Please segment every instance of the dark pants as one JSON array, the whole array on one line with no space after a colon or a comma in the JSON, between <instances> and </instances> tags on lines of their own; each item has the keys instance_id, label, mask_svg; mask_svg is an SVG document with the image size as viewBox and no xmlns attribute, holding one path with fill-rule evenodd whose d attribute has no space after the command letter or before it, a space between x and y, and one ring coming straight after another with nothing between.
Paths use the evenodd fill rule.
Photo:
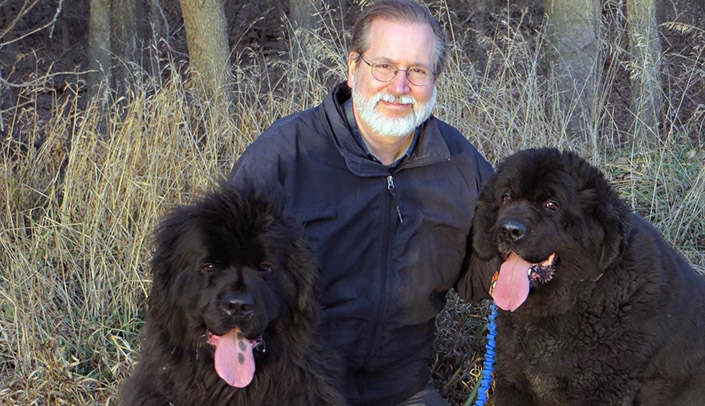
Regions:
<instances>
[{"instance_id":1,"label":"dark pants","mask_svg":"<svg viewBox=\"0 0 705 406\"><path fill-rule=\"evenodd\" d=\"M440 395L435 389L432 382L428 382L430 383L422 390L418 392L408 399L398 404L397 406L449 406L449 403L443 399Z\"/></svg>"}]
</instances>

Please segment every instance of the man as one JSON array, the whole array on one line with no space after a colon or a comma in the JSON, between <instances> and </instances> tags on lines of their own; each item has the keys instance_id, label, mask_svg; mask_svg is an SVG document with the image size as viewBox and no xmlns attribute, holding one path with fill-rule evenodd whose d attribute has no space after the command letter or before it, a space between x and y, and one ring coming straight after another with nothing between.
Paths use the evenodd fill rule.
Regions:
<instances>
[{"instance_id":1,"label":"man","mask_svg":"<svg viewBox=\"0 0 705 406\"><path fill-rule=\"evenodd\" d=\"M447 405L433 388L428 367L435 332L434 319L444 305L446 292L462 280L461 296L474 301L487 291L486 281L463 273L467 263L467 245L479 186L493 169L456 129L430 115L436 101L436 83L446 55L446 43L441 28L426 7L408 0L380 1L366 8L355 26L348 56L348 81L335 86L320 106L278 120L243 153L231 172L230 183L237 185L248 183L280 188L315 248L321 269L320 300L323 310L319 339L342 355L346 369L344 394L351 405Z\"/></svg>"}]
</instances>

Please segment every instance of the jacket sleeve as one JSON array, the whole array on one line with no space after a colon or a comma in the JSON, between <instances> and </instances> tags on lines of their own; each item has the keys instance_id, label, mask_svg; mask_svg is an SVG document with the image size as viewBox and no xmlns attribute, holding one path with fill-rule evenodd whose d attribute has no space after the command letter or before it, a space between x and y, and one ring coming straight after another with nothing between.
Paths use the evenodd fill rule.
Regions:
<instances>
[{"instance_id":1,"label":"jacket sleeve","mask_svg":"<svg viewBox=\"0 0 705 406\"><path fill-rule=\"evenodd\" d=\"M265 185L272 186L278 178L276 171L276 165L257 152L251 150L255 144L253 144L237 159L227 179L228 185L238 190L244 190L252 188L260 188Z\"/></svg>"},{"instance_id":2,"label":"jacket sleeve","mask_svg":"<svg viewBox=\"0 0 705 406\"><path fill-rule=\"evenodd\" d=\"M240 191L257 190L260 195L280 197L282 193L283 173L282 162L288 148L278 131L273 126L262 134L249 146L245 150L236 161L227 179L227 185Z\"/></svg>"}]
</instances>

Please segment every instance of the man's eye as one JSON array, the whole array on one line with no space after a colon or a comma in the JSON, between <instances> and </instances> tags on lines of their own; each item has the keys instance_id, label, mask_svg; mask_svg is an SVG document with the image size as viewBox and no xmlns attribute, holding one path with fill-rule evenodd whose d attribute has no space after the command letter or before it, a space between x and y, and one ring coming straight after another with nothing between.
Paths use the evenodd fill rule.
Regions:
<instances>
[{"instance_id":1,"label":"man's eye","mask_svg":"<svg viewBox=\"0 0 705 406\"><path fill-rule=\"evenodd\" d=\"M378 63L374 66L377 68L381 70L392 70L394 69L393 66L387 63Z\"/></svg>"},{"instance_id":2,"label":"man's eye","mask_svg":"<svg viewBox=\"0 0 705 406\"><path fill-rule=\"evenodd\" d=\"M419 67L412 67L409 69L410 73L414 74L418 76L426 76L428 75L428 71L426 69Z\"/></svg>"}]
</instances>

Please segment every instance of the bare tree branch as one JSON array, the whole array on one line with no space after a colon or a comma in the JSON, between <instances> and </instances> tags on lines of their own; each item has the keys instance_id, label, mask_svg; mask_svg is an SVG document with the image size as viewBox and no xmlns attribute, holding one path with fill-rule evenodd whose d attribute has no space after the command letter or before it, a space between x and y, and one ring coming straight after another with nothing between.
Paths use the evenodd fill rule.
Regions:
<instances>
[{"instance_id":1,"label":"bare tree branch","mask_svg":"<svg viewBox=\"0 0 705 406\"><path fill-rule=\"evenodd\" d=\"M19 22L26 15L39 3L39 0L25 0L22 4L21 9L7 27L0 28L0 48L21 40L26 37L34 34L47 28L52 27L52 33L50 33L50 38L53 33L53 28L62 10L63 0L60 0L52 20L45 24L34 28L26 32L11 40L3 41L5 37Z\"/></svg>"}]
</instances>

